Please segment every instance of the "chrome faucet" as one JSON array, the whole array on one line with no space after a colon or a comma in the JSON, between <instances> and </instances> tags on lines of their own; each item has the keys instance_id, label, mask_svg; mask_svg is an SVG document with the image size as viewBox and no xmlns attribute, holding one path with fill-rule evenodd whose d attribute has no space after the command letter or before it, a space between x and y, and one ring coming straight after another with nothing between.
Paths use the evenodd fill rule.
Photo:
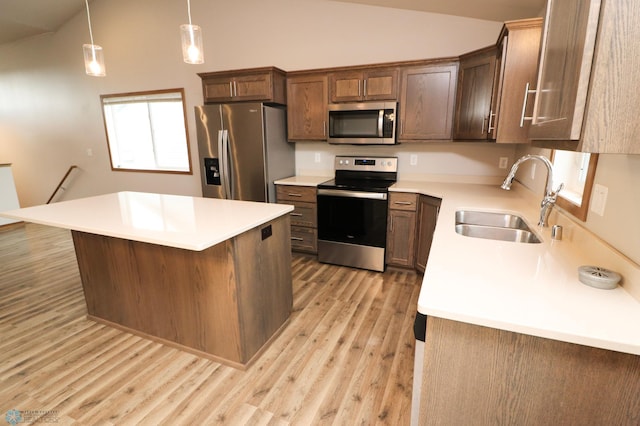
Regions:
<instances>
[{"instance_id":1,"label":"chrome faucet","mask_svg":"<svg viewBox=\"0 0 640 426\"><path fill-rule=\"evenodd\" d=\"M515 162L501 186L502 189L506 190L510 190L515 175L520 165L525 161L535 159L544 163L548 171L545 194L541 204L540 216L538 226L547 226L547 218L553 206L556 202L558 193L563 189L564 185L562 182L554 192L553 187L553 167L551 162L545 157L541 155L533 155L529 154L522 157Z\"/></svg>"}]
</instances>

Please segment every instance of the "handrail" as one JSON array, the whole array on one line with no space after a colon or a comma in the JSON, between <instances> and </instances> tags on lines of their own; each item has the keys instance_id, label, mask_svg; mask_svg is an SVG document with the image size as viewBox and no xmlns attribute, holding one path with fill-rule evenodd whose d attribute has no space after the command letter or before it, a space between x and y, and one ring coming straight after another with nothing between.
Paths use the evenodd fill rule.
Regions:
<instances>
[{"instance_id":1,"label":"handrail","mask_svg":"<svg viewBox=\"0 0 640 426\"><path fill-rule=\"evenodd\" d=\"M75 165L73 165L69 167L69 168L54 191L51 196L45 204L49 204L53 199L56 195L60 189L65 190L67 189L62 187L62 186L73 170L74 169L79 167Z\"/></svg>"}]
</instances>

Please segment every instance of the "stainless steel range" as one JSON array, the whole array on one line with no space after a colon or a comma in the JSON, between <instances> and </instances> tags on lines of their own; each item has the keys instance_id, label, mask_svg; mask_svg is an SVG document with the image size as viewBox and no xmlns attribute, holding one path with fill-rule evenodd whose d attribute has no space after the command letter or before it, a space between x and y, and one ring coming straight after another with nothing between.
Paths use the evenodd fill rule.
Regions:
<instances>
[{"instance_id":1,"label":"stainless steel range","mask_svg":"<svg viewBox=\"0 0 640 426\"><path fill-rule=\"evenodd\" d=\"M335 179L319 185L317 195L318 217L318 261L323 262L384 272L387 225L388 189L397 179L397 157L361 157L335 156Z\"/></svg>"}]
</instances>

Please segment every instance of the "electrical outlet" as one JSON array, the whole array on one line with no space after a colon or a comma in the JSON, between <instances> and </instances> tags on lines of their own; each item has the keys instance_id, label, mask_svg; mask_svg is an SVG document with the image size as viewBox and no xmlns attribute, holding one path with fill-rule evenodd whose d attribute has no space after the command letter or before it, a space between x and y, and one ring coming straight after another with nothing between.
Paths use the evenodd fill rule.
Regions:
<instances>
[{"instance_id":1,"label":"electrical outlet","mask_svg":"<svg viewBox=\"0 0 640 426\"><path fill-rule=\"evenodd\" d=\"M91 157L92 155L93 157L93 152L91 148L87 148L86 151L87 156Z\"/></svg>"},{"instance_id":2,"label":"electrical outlet","mask_svg":"<svg viewBox=\"0 0 640 426\"><path fill-rule=\"evenodd\" d=\"M410 157L410 165L412 166L416 166L418 162L418 159L416 154L411 154Z\"/></svg>"},{"instance_id":3,"label":"electrical outlet","mask_svg":"<svg viewBox=\"0 0 640 426\"><path fill-rule=\"evenodd\" d=\"M314 159L315 163L320 163L321 161L321 153L319 152L315 152Z\"/></svg>"},{"instance_id":4,"label":"electrical outlet","mask_svg":"<svg viewBox=\"0 0 640 426\"><path fill-rule=\"evenodd\" d=\"M499 168L502 169L506 169L508 164L508 157L500 157L499 160Z\"/></svg>"},{"instance_id":5,"label":"electrical outlet","mask_svg":"<svg viewBox=\"0 0 640 426\"><path fill-rule=\"evenodd\" d=\"M602 185L596 184L593 187L592 197L590 209L592 211L600 216L604 216L605 209L608 192L608 188Z\"/></svg>"},{"instance_id":6,"label":"electrical outlet","mask_svg":"<svg viewBox=\"0 0 640 426\"><path fill-rule=\"evenodd\" d=\"M532 163L534 164L531 164L530 173L530 177L532 180L535 179L536 169L537 164L536 163Z\"/></svg>"}]
</instances>

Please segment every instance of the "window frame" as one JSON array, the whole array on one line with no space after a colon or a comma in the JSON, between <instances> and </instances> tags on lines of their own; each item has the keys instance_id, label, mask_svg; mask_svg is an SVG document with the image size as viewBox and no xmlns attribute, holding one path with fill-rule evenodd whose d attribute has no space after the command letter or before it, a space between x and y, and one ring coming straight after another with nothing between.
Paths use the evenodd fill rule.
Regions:
<instances>
[{"instance_id":1,"label":"window frame","mask_svg":"<svg viewBox=\"0 0 640 426\"><path fill-rule=\"evenodd\" d=\"M185 100L185 93L184 88L174 88L170 89L165 89L107 94L100 95L100 101L106 138L110 167L112 171L117 171L143 173L178 174L183 175L193 175L193 170L190 141L187 123L187 116ZM111 144L109 140L109 135L106 116L104 99L123 97L129 97L151 95L165 94L168 93L179 93L182 106L182 110L184 126L186 148L188 163L188 170L170 170L114 167L114 164L111 152Z\"/></svg>"},{"instance_id":2,"label":"window frame","mask_svg":"<svg viewBox=\"0 0 640 426\"><path fill-rule=\"evenodd\" d=\"M557 206L563 209L581 221L586 221L594 182L599 154L595 153L590 153L589 162L580 207L566 198L560 193L557 198L556 203ZM552 150L550 161L553 163L556 150Z\"/></svg>"}]
</instances>

